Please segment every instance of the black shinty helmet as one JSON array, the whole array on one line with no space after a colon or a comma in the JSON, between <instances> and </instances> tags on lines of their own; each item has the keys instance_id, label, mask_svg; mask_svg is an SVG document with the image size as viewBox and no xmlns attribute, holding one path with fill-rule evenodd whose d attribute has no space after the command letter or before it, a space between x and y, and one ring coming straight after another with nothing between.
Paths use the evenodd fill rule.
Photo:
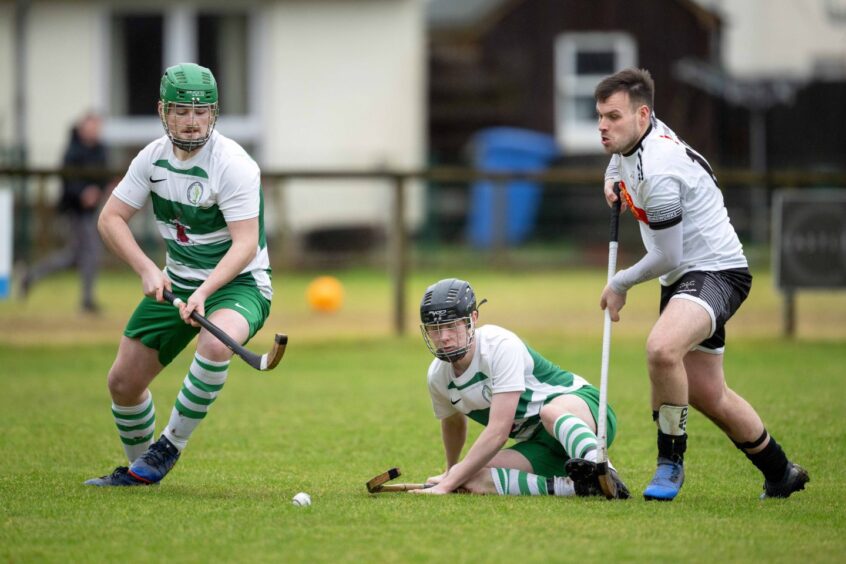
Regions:
<instances>
[{"instance_id":1,"label":"black shinty helmet","mask_svg":"<svg viewBox=\"0 0 846 564\"><path fill-rule=\"evenodd\" d=\"M472 346L475 326L472 317L472 313L477 310L476 296L470 284L463 280L453 278L442 280L428 287L420 304L421 332L429 349L439 359L450 362L454 362L461 359ZM466 341L451 349L445 350L437 347L430 337L430 332L437 331L440 325L460 320L464 322L467 328Z\"/></svg>"},{"instance_id":2,"label":"black shinty helmet","mask_svg":"<svg viewBox=\"0 0 846 564\"><path fill-rule=\"evenodd\" d=\"M420 308L421 322L425 324L430 323L440 323L470 316L472 312L477 309L475 293L469 283L459 279L452 278L442 280L428 287L421 302Z\"/></svg>"}]
</instances>

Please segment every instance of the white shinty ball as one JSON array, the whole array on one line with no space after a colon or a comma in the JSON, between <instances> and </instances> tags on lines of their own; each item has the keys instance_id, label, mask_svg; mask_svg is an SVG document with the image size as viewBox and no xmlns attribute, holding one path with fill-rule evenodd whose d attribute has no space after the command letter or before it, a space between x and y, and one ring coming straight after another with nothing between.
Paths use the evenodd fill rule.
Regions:
<instances>
[{"instance_id":1,"label":"white shinty ball","mask_svg":"<svg viewBox=\"0 0 846 564\"><path fill-rule=\"evenodd\" d=\"M292 499L292 505L302 507L311 505L311 498L309 494L304 492L300 492L295 495Z\"/></svg>"}]
</instances>

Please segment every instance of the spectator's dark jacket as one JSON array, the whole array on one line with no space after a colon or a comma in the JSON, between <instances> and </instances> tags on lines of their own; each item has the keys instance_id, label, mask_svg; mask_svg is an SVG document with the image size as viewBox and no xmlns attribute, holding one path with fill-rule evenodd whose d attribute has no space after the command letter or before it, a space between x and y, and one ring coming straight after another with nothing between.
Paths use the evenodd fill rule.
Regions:
<instances>
[{"instance_id":1,"label":"spectator's dark jacket","mask_svg":"<svg viewBox=\"0 0 846 564\"><path fill-rule=\"evenodd\" d=\"M107 152L105 146L99 142L93 145L86 145L81 142L76 128L73 128L69 145L65 153L63 162L65 167L80 169L105 170L107 163ZM81 195L86 186L94 184L104 190L106 183L106 178L98 178L68 177L64 179L62 196L59 205L59 210L72 213L94 213L96 209L83 210L80 201Z\"/></svg>"}]
</instances>

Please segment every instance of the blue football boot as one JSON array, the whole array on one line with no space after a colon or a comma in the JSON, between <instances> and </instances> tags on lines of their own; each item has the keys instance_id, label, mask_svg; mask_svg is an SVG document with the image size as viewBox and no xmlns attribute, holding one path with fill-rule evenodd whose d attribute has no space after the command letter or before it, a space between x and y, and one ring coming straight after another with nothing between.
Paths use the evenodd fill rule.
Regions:
<instances>
[{"instance_id":1,"label":"blue football boot","mask_svg":"<svg viewBox=\"0 0 846 564\"><path fill-rule=\"evenodd\" d=\"M643 495L645 500L672 501L678 494L684 481L684 470L683 463L659 456L657 460L657 468L651 482L644 491Z\"/></svg>"},{"instance_id":2,"label":"blue football boot","mask_svg":"<svg viewBox=\"0 0 846 564\"><path fill-rule=\"evenodd\" d=\"M112 474L90 479L84 482L85 485L102 487L115 486L131 486L146 485L146 483L141 481L134 477L128 472L129 468L125 466L115 468Z\"/></svg>"},{"instance_id":3,"label":"blue football boot","mask_svg":"<svg viewBox=\"0 0 846 564\"><path fill-rule=\"evenodd\" d=\"M781 481L774 483L765 480L764 486L764 490L759 499L776 498L787 498L793 493L804 489L806 483L810 481L808 472L800 466L789 461L787 468Z\"/></svg>"},{"instance_id":4,"label":"blue football boot","mask_svg":"<svg viewBox=\"0 0 846 564\"><path fill-rule=\"evenodd\" d=\"M178 461L180 455L179 451L163 434L158 440L150 446L146 452L133 462L128 471L131 476L147 484L152 484L160 482Z\"/></svg>"}]
</instances>

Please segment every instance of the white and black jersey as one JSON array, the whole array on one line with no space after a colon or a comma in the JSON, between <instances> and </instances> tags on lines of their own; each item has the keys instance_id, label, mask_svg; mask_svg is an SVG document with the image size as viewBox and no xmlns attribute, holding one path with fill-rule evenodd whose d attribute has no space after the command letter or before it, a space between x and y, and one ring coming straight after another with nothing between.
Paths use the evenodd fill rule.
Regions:
<instances>
[{"instance_id":1,"label":"white and black jersey","mask_svg":"<svg viewBox=\"0 0 846 564\"><path fill-rule=\"evenodd\" d=\"M621 182L621 194L635 218L640 222L640 228L647 255L659 253L663 250L656 247L662 231L681 224L682 232L681 259L657 272L650 271L648 261L641 261L641 271L634 271L638 265L615 276L615 289L624 291L636 283L657 277L663 286L668 286L690 271L715 271L748 267L740 242L729 219L722 195L710 166L705 159L681 140L667 125L653 117L649 128L641 140L628 154L613 154L606 173L606 178Z\"/></svg>"}]
</instances>

